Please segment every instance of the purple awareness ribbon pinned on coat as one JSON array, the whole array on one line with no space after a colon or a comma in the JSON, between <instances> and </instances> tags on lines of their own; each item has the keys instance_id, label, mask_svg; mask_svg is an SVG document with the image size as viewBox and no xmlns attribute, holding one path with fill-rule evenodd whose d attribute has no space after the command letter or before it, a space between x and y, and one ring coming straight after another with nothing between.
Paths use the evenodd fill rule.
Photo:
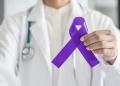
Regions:
<instances>
[{"instance_id":1,"label":"purple awareness ribbon pinned on coat","mask_svg":"<svg viewBox=\"0 0 120 86\"><path fill-rule=\"evenodd\" d=\"M62 67L61 66L68 58L77 47L81 53L89 65L92 67L97 66L95 65L99 64L99 62L95 55L94 55L92 51L86 49L86 47L83 42L80 41L80 39L83 35L88 34L87 29L86 22L85 24L85 19L82 17L76 17L73 21L73 22L69 30L69 31L71 38L71 39L65 46L58 54L53 60L52 63L58 68Z\"/></svg>"}]
</instances>

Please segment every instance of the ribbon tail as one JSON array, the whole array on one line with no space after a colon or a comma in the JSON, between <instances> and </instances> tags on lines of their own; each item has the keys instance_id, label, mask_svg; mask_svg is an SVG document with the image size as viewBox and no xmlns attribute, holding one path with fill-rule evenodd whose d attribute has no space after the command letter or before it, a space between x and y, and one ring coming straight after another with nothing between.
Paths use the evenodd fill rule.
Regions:
<instances>
[{"instance_id":1,"label":"ribbon tail","mask_svg":"<svg viewBox=\"0 0 120 86\"><path fill-rule=\"evenodd\" d=\"M95 55L94 55L92 51L87 50L85 44L84 46L83 42L79 42L81 43L78 45L78 48L81 53L90 66L93 67L97 65L98 63L99 65L99 62Z\"/></svg>"},{"instance_id":2,"label":"ribbon tail","mask_svg":"<svg viewBox=\"0 0 120 86\"><path fill-rule=\"evenodd\" d=\"M65 46L58 54L53 60L52 63L58 68L62 67L61 66L68 58L77 47L73 40L71 39Z\"/></svg>"}]
</instances>

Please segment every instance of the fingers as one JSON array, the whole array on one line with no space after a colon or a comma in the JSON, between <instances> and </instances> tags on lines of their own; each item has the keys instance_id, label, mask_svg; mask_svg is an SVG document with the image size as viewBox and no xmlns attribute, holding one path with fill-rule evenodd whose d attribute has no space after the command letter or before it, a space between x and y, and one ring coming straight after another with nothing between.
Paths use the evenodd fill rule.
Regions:
<instances>
[{"instance_id":1,"label":"fingers","mask_svg":"<svg viewBox=\"0 0 120 86\"><path fill-rule=\"evenodd\" d=\"M116 50L114 49L96 49L98 50L93 50L94 53L101 54L105 57L109 58L110 56L110 58L115 56L116 52Z\"/></svg>"},{"instance_id":2,"label":"fingers","mask_svg":"<svg viewBox=\"0 0 120 86\"><path fill-rule=\"evenodd\" d=\"M92 50L96 53L101 54L108 54L112 53L113 49L96 49L98 50Z\"/></svg>"},{"instance_id":3,"label":"fingers","mask_svg":"<svg viewBox=\"0 0 120 86\"><path fill-rule=\"evenodd\" d=\"M104 41L102 42L107 41L113 41L114 40L114 36L112 35L95 35L91 37L90 36L87 40L86 38L84 42L86 44L84 45L88 45L87 46L94 43L101 41Z\"/></svg>"},{"instance_id":4,"label":"fingers","mask_svg":"<svg viewBox=\"0 0 120 86\"><path fill-rule=\"evenodd\" d=\"M86 35L80 38L80 40L84 42L84 45L88 46L92 44L97 42L101 42L102 43L100 44L104 44L102 42L106 41L107 42L117 41L116 40L116 38L114 34L109 30L99 30L101 31L96 31Z\"/></svg>"},{"instance_id":5,"label":"fingers","mask_svg":"<svg viewBox=\"0 0 120 86\"><path fill-rule=\"evenodd\" d=\"M84 42L84 44L87 48L87 49L92 51L97 54L101 54L103 57L104 55L103 59L113 59L113 56L115 58L117 54L116 55L117 49L117 41L115 36L112 31L108 30L101 30L93 32L92 33L85 35L79 39Z\"/></svg>"},{"instance_id":6,"label":"fingers","mask_svg":"<svg viewBox=\"0 0 120 86\"><path fill-rule=\"evenodd\" d=\"M103 49L110 49L114 48L115 43L111 42L103 41L98 41L100 42L96 42L92 44L88 45L87 46L88 49L94 51L94 50Z\"/></svg>"},{"instance_id":7,"label":"fingers","mask_svg":"<svg viewBox=\"0 0 120 86\"><path fill-rule=\"evenodd\" d=\"M83 38L82 36L80 40L83 41L84 41L92 37L92 36L96 36L94 37L99 38L100 35L112 35L114 33L110 30L100 30L93 32L89 34L83 36Z\"/></svg>"}]
</instances>

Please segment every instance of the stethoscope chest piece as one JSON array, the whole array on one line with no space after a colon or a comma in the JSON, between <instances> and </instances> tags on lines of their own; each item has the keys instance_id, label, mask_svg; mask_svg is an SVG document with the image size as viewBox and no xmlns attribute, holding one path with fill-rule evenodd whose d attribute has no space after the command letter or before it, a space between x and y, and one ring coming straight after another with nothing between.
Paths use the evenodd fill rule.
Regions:
<instances>
[{"instance_id":1,"label":"stethoscope chest piece","mask_svg":"<svg viewBox=\"0 0 120 86\"><path fill-rule=\"evenodd\" d=\"M34 51L33 48L29 47L25 47L23 50L22 54L22 58L24 61L31 60L32 59L34 55Z\"/></svg>"}]
</instances>

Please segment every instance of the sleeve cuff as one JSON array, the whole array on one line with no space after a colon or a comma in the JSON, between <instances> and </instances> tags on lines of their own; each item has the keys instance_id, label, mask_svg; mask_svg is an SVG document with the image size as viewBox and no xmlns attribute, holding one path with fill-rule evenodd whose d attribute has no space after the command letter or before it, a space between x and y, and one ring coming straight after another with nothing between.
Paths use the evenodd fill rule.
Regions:
<instances>
[{"instance_id":1,"label":"sleeve cuff","mask_svg":"<svg viewBox=\"0 0 120 86\"><path fill-rule=\"evenodd\" d=\"M111 65L105 61L101 64L102 66L103 71L107 73L105 74L114 74L112 73L120 75L120 55L118 55L114 63L112 64L114 65Z\"/></svg>"}]
</instances>

